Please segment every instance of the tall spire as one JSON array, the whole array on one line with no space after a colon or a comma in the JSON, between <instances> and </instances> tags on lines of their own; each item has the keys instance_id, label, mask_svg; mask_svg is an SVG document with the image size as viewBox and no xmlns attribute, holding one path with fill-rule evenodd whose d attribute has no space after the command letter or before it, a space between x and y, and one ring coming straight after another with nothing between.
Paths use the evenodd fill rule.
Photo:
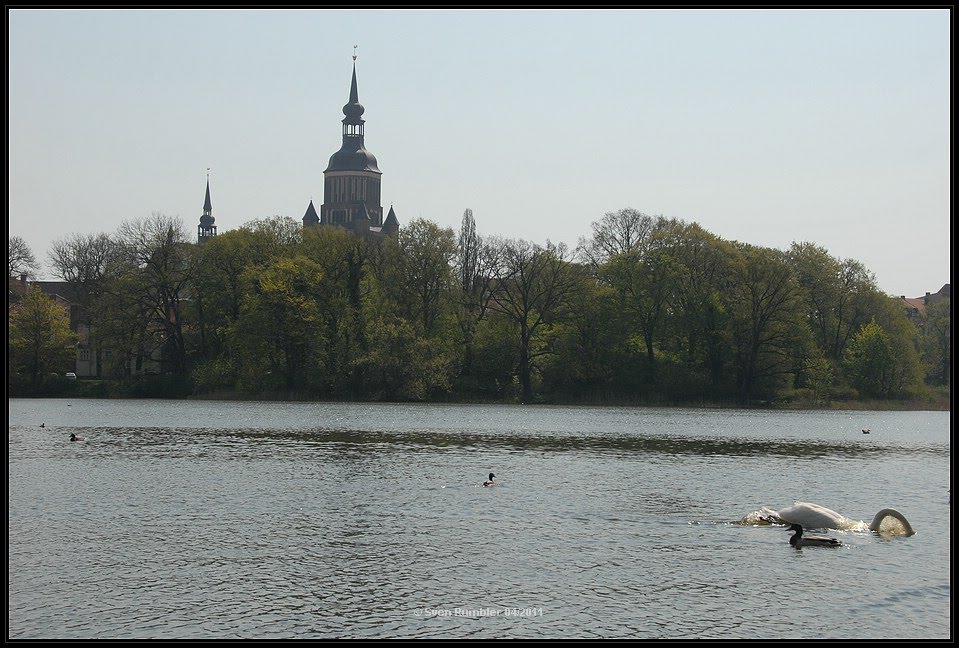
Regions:
<instances>
[{"instance_id":1,"label":"tall spire","mask_svg":"<svg viewBox=\"0 0 959 648\"><path fill-rule=\"evenodd\" d=\"M359 105L358 96L355 61L354 61L350 94L349 103L352 104Z\"/></svg>"},{"instance_id":2,"label":"tall spire","mask_svg":"<svg viewBox=\"0 0 959 648\"><path fill-rule=\"evenodd\" d=\"M209 167L207 170L207 178L206 193L204 205L203 210L205 215L210 215L212 211L212 206L210 194L209 179Z\"/></svg>"},{"instance_id":3,"label":"tall spire","mask_svg":"<svg viewBox=\"0 0 959 648\"><path fill-rule=\"evenodd\" d=\"M353 67L349 102L343 108L343 112L345 116L343 121L344 127L344 136L348 131L352 135L362 135L362 125L365 121L361 118L366 109L359 103L358 96L356 69L356 55L354 48L353 61ZM354 126L351 130L347 126Z\"/></svg>"},{"instance_id":4,"label":"tall spire","mask_svg":"<svg viewBox=\"0 0 959 648\"><path fill-rule=\"evenodd\" d=\"M352 56L353 62L353 70L349 104L359 104L358 97L356 74L356 62L357 56L356 51L357 45L354 45L354 52Z\"/></svg>"},{"instance_id":5,"label":"tall spire","mask_svg":"<svg viewBox=\"0 0 959 648\"><path fill-rule=\"evenodd\" d=\"M365 149L364 137L365 121L362 117L366 109L358 101L356 66L356 55L354 50L352 75L349 101L342 109L345 116L342 121L342 148L330 158L330 164L325 171L371 171L379 173L375 157Z\"/></svg>"}]
</instances>

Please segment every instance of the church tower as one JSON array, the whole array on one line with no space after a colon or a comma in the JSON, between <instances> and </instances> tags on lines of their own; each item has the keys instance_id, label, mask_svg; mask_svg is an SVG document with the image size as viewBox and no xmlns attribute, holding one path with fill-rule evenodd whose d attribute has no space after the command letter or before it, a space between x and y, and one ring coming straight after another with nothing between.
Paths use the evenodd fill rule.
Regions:
<instances>
[{"instance_id":1,"label":"church tower","mask_svg":"<svg viewBox=\"0 0 959 648\"><path fill-rule=\"evenodd\" d=\"M331 156L328 166L324 172L324 200L320 208L319 223L325 225L337 225L358 232L379 232L383 224L383 211L381 205L381 174L375 156L364 147L364 107L359 103L355 62L357 55L353 54L353 70L349 101L342 109L345 116L342 122L342 144L340 149ZM305 215L304 226L310 226Z\"/></svg>"},{"instance_id":2,"label":"church tower","mask_svg":"<svg viewBox=\"0 0 959 648\"><path fill-rule=\"evenodd\" d=\"M217 234L214 217L212 215L212 208L209 183L209 171L208 169L205 200L203 208L203 213L200 219L198 227L198 238L197 243L202 244L206 242Z\"/></svg>"}]
</instances>

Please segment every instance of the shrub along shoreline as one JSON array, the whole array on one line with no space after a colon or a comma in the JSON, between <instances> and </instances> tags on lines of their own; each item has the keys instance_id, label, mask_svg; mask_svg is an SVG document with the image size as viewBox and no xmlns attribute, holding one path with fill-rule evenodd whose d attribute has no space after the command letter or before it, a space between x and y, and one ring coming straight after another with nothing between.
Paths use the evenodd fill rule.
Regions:
<instances>
[{"instance_id":1,"label":"shrub along shoreline","mask_svg":"<svg viewBox=\"0 0 959 648\"><path fill-rule=\"evenodd\" d=\"M268 391L255 394L226 389L196 393L190 381L173 375L147 376L124 380L83 378L76 380L54 377L46 379L37 393L31 393L26 385L18 385L13 380L8 387L8 397L13 398L165 399L232 401L323 402L411 402L445 404L518 404L522 402L517 396L496 397L492 395L471 396L450 394L443 398L408 400L370 397L344 398L317 397L300 391ZM786 395L776 400L751 402L745 408L733 399L721 400L705 398L667 398L657 394L635 395L609 394L565 394L539 398L526 404L537 405L602 406L619 407L667 407L713 409L825 410L921 411L951 411L951 390L944 388L930 388L922 398L880 400L851 398L817 401L802 393Z\"/></svg>"}]
</instances>

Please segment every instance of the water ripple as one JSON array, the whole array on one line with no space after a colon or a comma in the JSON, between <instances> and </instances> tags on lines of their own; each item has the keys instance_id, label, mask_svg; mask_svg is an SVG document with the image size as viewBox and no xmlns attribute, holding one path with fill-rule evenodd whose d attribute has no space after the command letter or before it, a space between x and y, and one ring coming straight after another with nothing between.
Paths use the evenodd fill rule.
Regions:
<instances>
[{"instance_id":1,"label":"water ripple","mask_svg":"<svg viewBox=\"0 0 959 648\"><path fill-rule=\"evenodd\" d=\"M529 638L760 638L947 637L950 610L949 535L928 531L950 517L948 441L792 439L781 436L778 419L764 424L772 431L743 436L741 427L750 417L709 418L709 435L684 436L667 423L632 433L622 430L634 415L613 410L609 426L594 415L588 432L561 431L554 418L508 432L469 423L470 431L410 425L389 431L385 422L354 429L236 426L208 426L104 423L77 429L90 439L86 444L63 442L66 426L44 431L16 423L8 427L8 633L14 639ZM920 530L916 537L889 542L870 534L843 534L843 551L793 551L782 528L728 524L761 505L785 505L824 484L832 485L825 503L850 513L896 504ZM481 488L480 482L490 470L498 474L496 488Z\"/></svg>"}]
</instances>

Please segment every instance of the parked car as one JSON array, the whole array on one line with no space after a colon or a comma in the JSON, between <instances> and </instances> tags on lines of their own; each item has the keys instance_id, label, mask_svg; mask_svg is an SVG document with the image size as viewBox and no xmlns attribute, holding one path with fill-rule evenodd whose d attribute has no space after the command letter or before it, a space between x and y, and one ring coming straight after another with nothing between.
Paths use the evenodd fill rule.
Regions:
<instances>
[{"instance_id":1,"label":"parked car","mask_svg":"<svg viewBox=\"0 0 959 648\"><path fill-rule=\"evenodd\" d=\"M65 378L69 380L75 380L78 378L77 377L76 373L72 372L68 372L65 374Z\"/></svg>"}]
</instances>

